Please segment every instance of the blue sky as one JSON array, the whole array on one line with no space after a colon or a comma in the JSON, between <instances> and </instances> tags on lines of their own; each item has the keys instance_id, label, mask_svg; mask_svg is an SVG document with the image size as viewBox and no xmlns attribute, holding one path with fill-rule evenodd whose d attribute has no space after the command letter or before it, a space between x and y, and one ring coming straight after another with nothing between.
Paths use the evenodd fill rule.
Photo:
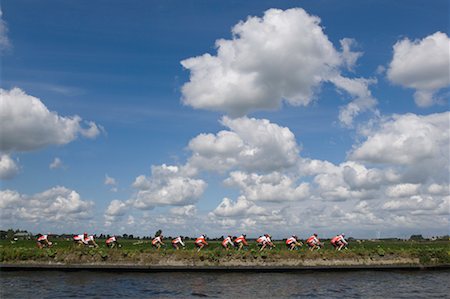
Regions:
<instances>
[{"instance_id":1,"label":"blue sky","mask_svg":"<svg viewBox=\"0 0 450 299\"><path fill-rule=\"evenodd\" d=\"M3 208L2 227L12 226L36 231L67 232L84 231L148 235L161 227L170 234L194 234L202 232L217 235L246 231L253 236L268 231L281 237L292 232L305 236L315 230L327 236L344 231L359 237L406 236L412 233L448 234L449 194L449 118L448 114L449 80L448 2L335 1L132 1L63 2L59 1L2 1L2 26L0 31L3 126L0 170ZM29 109L33 96L47 111Z\"/></svg>"}]
</instances>

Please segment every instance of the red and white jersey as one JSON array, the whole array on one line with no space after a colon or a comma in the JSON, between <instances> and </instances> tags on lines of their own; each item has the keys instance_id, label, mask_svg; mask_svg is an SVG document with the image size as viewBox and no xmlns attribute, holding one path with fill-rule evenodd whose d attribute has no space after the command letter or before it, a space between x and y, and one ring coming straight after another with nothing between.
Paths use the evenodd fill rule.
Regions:
<instances>
[{"instance_id":1,"label":"red and white jersey","mask_svg":"<svg viewBox=\"0 0 450 299\"><path fill-rule=\"evenodd\" d=\"M234 242L239 244L240 243L244 243L242 244L247 245L247 241L246 241L244 236L242 235L240 236L234 240Z\"/></svg>"},{"instance_id":2,"label":"red and white jersey","mask_svg":"<svg viewBox=\"0 0 450 299\"><path fill-rule=\"evenodd\" d=\"M291 237L286 240L286 244L289 245L293 243L296 243L297 241L297 239L293 237Z\"/></svg>"},{"instance_id":3,"label":"red and white jersey","mask_svg":"<svg viewBox=\"0 0 450 299\"><path fill-rule=\"evenodd\" d=\"M92 235L85 238L84 235L85 234L79 234L81 235L77 235L73 237L74 241L80 241L84 243L84 244L88 244L90 241L94 241L94 237Z\"/></svg>"},{"instance_id":4,"label":"red and white jersey","mask_svg":"<svg viewBox=\"0 0 450 299\"><path fill-rule=\"evenodd\" d=\"M266 237L267 236L263 236L259 237L256 241L257 243L264 244L270 242L270 238Z\"/></svg>"},{"instance_id":5,"label":"red and white jersey","mask_svg":"<svg viewBox=\"0 0 450 299\"><path fill-rule=\"evenodd\" d=\"M40 241L44 241L47 240L48 236L49 235L42 235L36 240L40 242Z\"/></svg>"},{"instance_id":6,"label":"red and white jersey","mask_svg":"<svg viewBox=\"0 0 450 299\"><path fill-rule=\"evenodd\" d=\"M84 235L82 234L78 235L75 235L73 238L74 241L83 241L84 243Z\"/></svg>"},{"instance_id":7,"label":"red and white jersey","mask_svg":"<svg viewBox=\"0 0 450 299\"><path fill-rule=\"evenodd\" d=\"M319 241L317 237L313 235L307 239L306 243L310 245L315 245L319 243Z\"/></svg>"},{"instance_id":8,"label":"red and white jersey","mask_svg":"<svg viewBox=\"0 0 450 299\"><path fill-rule=\"evenodd\" d=\"M231 237L229 237L225 238L222 242L222 246L224 247L227 247L228 244L232 245L233 246L234 246L233 241L232 243Z\"/></svg>"},{"instance_id":9,"label":"red and white jersey","mask_svg":"<svg viewBox=\"0 0 450 299\"><path fill-rule=\"evenodd\" d=\"M339 243L341 242L345 244L349 244L347 242L342 235L338 235L334 237L331 241L332 244Z\"/></svg>"},{"instance_id":10,"label":"red and white jersey","mask_svg":"<svg viewBox=\"0 0 450 299\"><path fill-rule=\"evenodd\" d=\"M338 241L344 243L344 244L348 244L343 235L339 235L339 237Z\"/></svg>"},{"instance_id":11,"label":"red and white jersey","mask_svg":"<svg viewBox=\"0 0 450 299\"><path fill-rule=\"evenodd\" d=\"M183 242L181 237L180 236L172 240L172 243L175 244L181 244L182 246L186 246L185 245Z\"/></svg>"},{"instance_id":12,"label":"red and white jersey","mask_svg":"<svg viewBox=\"0 0 450 299\"><path fill-rule=\"evenodd\" d=\"M106 240L106 244L109 244L117 241L116 237L114 236L111 237Z\"/></svg>"},{"instance_id":13,"label":"red and white jersey","mask_svg":"<svg viewBox=\"0 0 450 299\"><path fill-rule=\"evenodd\" d=\"M205 244L207 243L204 236L202 235L195 240L195 244Z\"/></svg>"},{"instance_id":14,"label":"red and white jersey","mask_svg":"<svg viewBox=\"0 0 450 299\"><path fill-rule=\"evenodd\" d=\"M158 243L162 243L162 241L161 236L157 236L159 237L155 237L152 241L152 244L155 245Z\"/></svg>"}]
</instances>

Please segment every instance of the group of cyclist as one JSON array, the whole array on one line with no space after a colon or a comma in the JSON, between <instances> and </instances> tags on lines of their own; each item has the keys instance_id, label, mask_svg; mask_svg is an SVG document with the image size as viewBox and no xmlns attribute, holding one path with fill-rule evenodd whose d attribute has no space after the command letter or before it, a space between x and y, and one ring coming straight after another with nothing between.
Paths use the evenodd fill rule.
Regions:
<instances>
[{"instance_id":1,"label":"group of cyclist","mask_svg":"<svg viewBox=\"0 0 450 299\"><path fill-rule=\"evenodd\" d=\"M246 239L246 235L243 234L238 237L233 237L230 235L224 237L221 246L227 251L233 247L239 251L242 250L244 246L248 246L249 244ZM95 242L94 235L82 234L73 236L73 240L76 244L93 247L98 247L98 244ZM273 243L269 234L265 234L256 238L256 242L261 251L275 247L275 244ZM323 247L323 243L319 240L318 235L315 233L304 242L310 251L318 250ZM330 242L335 249L339 251L348 245L344 234L339 234L332 238ZM293 235L285 240L285 244L290 251L297 249L303 245L296 235ZM39 248L50 247L53 245L48 239L48 235L39 234L37 240L37 245ZM207 236L203 234L198 237L194 242L197 251L201 251L204 247L209 245L206 240ZM158 249L165 245L162 234L158 234L151 241L152 246ZM174 249L178 250L185 247L182 236L171 239L171 244ZM115 235L106 239L106 244L108 248L121 247Z\"/></svg>"}]
</instances>

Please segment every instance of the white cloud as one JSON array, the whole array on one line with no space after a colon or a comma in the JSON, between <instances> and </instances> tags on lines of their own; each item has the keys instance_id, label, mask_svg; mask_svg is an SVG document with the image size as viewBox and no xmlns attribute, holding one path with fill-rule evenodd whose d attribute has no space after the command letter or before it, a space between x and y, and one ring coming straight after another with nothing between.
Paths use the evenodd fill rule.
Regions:
<instances>
[{"instance_id":1,"label":"white cloud","mask_svg":"<svg viewBox=\"0 0 450 299\"><path fill-rule=\"evenodd\" d=\"M0 179L4 180L11 179L16 176L19 172L19 168L15 161L8 155L4 154L0 154Z\"/></svg>"},{"instance_id":2,"label":"white cloud","mask_svg":"<svg viewBox=\"0 0 450 299\"><path fill-rule=\"evenodd\" d=\"M375 120L359 132L364 139L349 152L347 160L337 165L327 161L301 158L300 150L291 131L270 122L246 117L234 119L224 117L221 122L229 128L216 134L202 134L191 140L189 145L192 155L184 166L153 166L151 176L139 175L133 184L138 192L126 203L141 209L150 209L157 206L172 205L169 217L159 217L156 212L150 217L155 223L175 232L185 227L188 222L196 223L198 227L189 230L195 233L207 231L216 234L224 229L256 232L275 231L289 234L294 226L301 226L303 230L329 232L331 227L338 227L348 232L382 230L392 232L392 227L398 232L416 227L433 230L446 224L445 214L449 208L448 166L447 147L449 143L446 131L449 113L420 116L412 114L396 115ZM217 171L226 176L225 186L237 188L240 195L235 201L225 196L218 206L209 212L197 211L198 196L188 197L196 192L191 180L203 170ZM376 136L381 136L375 144L379 146L377 152L386 153L376 162L369 158L362 159L364 152L357 152ZM174 178L184 179L183 183ZM423 150L426 154L416 154Z\"/></svg>"},{"instance_id":3,"label":"white cloud","mask_svg":"<svg viewBox=\"0 0 450 299\"><path fill-rule=\"evenodd\" d=\"M332 171L336 169L336 166L332 163L328 161L313 159L305 158L299 160L298 167L299 174L303 175L304 176L313 176L322 173Z\"/></svg>"},{"instance_id":4,"label":"white cloud","mask_svg":"<svg viewBox=\"0 0 450 299\"><path fill-rule=\"evenodd\" d=\"M344 64L347 68L348 70L353 71L353 67L354 67L357 61L357 60L364 54L360 52L356 52L352 51L352 47L356 46L357 42L353 39L349 38L345 38L340 40L340 42L342 50L341 56Z\"/></svg>"},{"instance_id":5,"label":"white cloud","mask_svg":"<svg viewBox=\"0 0 450 299\"><path fill-rule=\"evenodd\" d=\"M443 201L438 199L434 199L430 196L423 197L425 196L416 195L404 200L397 199L388 201L382 205L382 209L387 210L393 211L398 210L407 210L411 211L415 214L423 213L425 209L426 210L435 211ZM435 214L432 211L431 214ZM427 213L430 214L430 212Z\"/></svg>"},{"instance_id":6,"label":"white cloud","mask_svg":"<svg viewBox=\"0 0 450 299\"><path fill-rule=\"evenodd\" d=\"M79 116L67 117L60 116L55 112L49 111L45 105L38 98L28 95L19 88L14 88L9 91L0 89L0 125L2 132L0 146L0 150L5 152L18 151L29 151L39 149L51 145L61 145L66 144L74 140L80 134L86 137L92 138L98 135L99 131L97 125L89 121L87 129L80 125L82 121Z\"/></svg>"},{"instance_id":7,"label":"white cloud","mask_svg":"<svg viewBox=\"0 0 450 299\"><path fill-rule=\"evenodd\" d=\"M127 208L127 204L119 200L112 200L105 213L106 215L113 216L122 216L124 215Z\"/></svg>"},{"instance_id":8,"label":"white cloud","mask_svg":"<svg viewBox=\"0 0 450 299\"><path fill-rule=\"evenodd\" d=\"M281 167L276 171L267 171L268 167L258 166L256 170L249 170L241 154L248 145L250 140L262 141L257 135L259 120L250 119L245 117L243 122L234 123L250 135L243 138L243 134L233 126L229 126L231 131L224 131L220 134L212 135L191 147L193 153L203 158L202 163L225 166L220 168L229 176L224 182L226 186L235 187L239 190L240 196L236 201L226 198L207 216L212 226L221 229L242 228L265 230L268 223L279 225L282 232L288 227L301 224L312 229L319 227L326 231L332 226L337 226L352 230L356 227L369 230L374 227L387 230L394 226L398 231L419 225L425 228L439 227L448 222L443 218L446 200L442 196L448 195L448 148L449 140L448 125L449 113L421 116L412 114L396 115L371 121L371 125L358 132L365 138L348 153L348 160L336 165L328 161L306 159L299 156L299 150L294 137L288 139L293 141L295 151L284 151L290 153L295 153L294 166ZM372 141L377 147L374 151L378 156L369 159L364 152ZM276 160L275 156L276 150L272 150L254 162L255 165L262 160ZM409 201L418 205L416 209L405 209ZM436 216L432 221L426 220L431 214ZM217 161L232 161L229 165ZM262 143L255 148L263 148ZM330 205L329 201L334 201L335 205ZM271 210L279 212L272 215ZM246 127L247 122L254 124Z\"/></svg>"},{"instance_id":9,"label":"white cloud","mask_svg":"<svg viewBox=\"0 0 450 299\"><path fill-rule=\"evenodd\" d=\"M61 159L57 157L55 157L51 164L49 166L50 169L56 169L61 168L63 167L63 163Z\"/></svg>"},{"instance_id":10,"label":"white cloud","mask_svg":"<svg viewBox=\"0 0 450 299\"><path fill-rule=\"evenodd\" d=\"M218 227L217 229L221 232L225 229L238 229L240 233L244 232L253 237L258 237L257 233L275 231L286 228L286 218L281 214L280 210L270 210L257 206L252 202L247 200L243 197L239 197L235 202L227 198L224 198L217 208L208 214L207 222L211 226Z\"/></svg>"},{"instance_id":11,"label":"white cloud","mask_svg":"<svg viewBox=\"0 0 450 299\"><path fill-rule=\"evenodd\" d=\"M203 193L207 185L203 180L191 178L185 173L183 169L177 166L168 166L164 164L160 166L152 166L152 175L148 178L144 176L138 176L133 184L134 187L138 190L134 197L131 200L134 206L139 209L151 209L156 206L172 205L181 206L191 204L197 201Z\"/></svg>"},{"instance_id":12,"label":"white cloud","mask_svg":"<svg viewBox=\"0 0 450 299\"><path fill-rule=\"evenodd\" d=\"M344 163L340 166L345 183L353 189L359 190L364 189L366 190L371 189L375 189L388 183L397 181L400 179L398 174L394 170L390 169L382 169L373 168L367 169L364 165L351 161L349 161Z\"/></svg>"},{"instance_id":13,"label":"white cloud","mask_svg":"<svg viewBox=\"0 0 450 299\"><path fill-rule=\"evenodd\" d=\"M117 185L117 182L115 178L111 177L107 174L105 174L105 176L104 185L113 186L113 187Z\"/></svg>"},{"instance_id":14,"label":"white cloud","mask_svg":"<svg viewBox=\"0 0 450 299\"><path fill-rule=\"evenodd\" d=\"M281 104L282 99L293 105L306 105L311 101L314 88L318 87L323 77L330 71L330 67L337 66L340 62L339 56L319 26L320 18L308 15L303 9L292 9L284 11L275 9L271 9L265 12L263 18L250 17L244 22L240 22L232 28L233 40L216 40L217 56L205 55L188 59L181 62L183 66L191 71L191 80L182 87L183 102L197 108L225 111L234 116L241 116L254 109L271 109L278 108Z\"/></svg>"},{"instance_id":15,"label":"white cloud","mask_svg":"<svg viewBox=\"0 0 450 299\"><path fill-rule=\"evenodd\" d=\"M350 162L346 162L339 165L328 166L314 176L313 182L315 187L314 194L323 200L344 201L352 199L361 199L369 197L371 194L372 185L376 183L370 180L372 179L377 180L381 179L374 176L370 176L364 167L355 163Z\"/></svg>"},{"instance_id":16,"label":"white cloud","mask_svg":"<svg viewBox=\"0 0 450 299\"><path fill-rule=\"evenodd\" d=\"M240 117L254 110L271 110L279 108L283 101L295 106L308 105L323 82L339 82L345 79L340 76L339 69L343 67L352 68L361 54L349 50L356 43L350 39L341 40L342 53L338 52L323 31L318 17L310 15L300 8L287 9L289 10L270 9L265 12L263 17L250 17L245 21L240 22L232 28L233 39L229 40L216 40L217 56L208 54L183 60L181 64L190 71L190 81L182 87L183 103L196 108L214 110L224 112L234 117ZM349 117L372 107L376 103L373 98L367 96L359 99ZM349 82L337 86L347 91L352 91L347 87L352 79L344 78ZM357 78L356 82L367 89L367 82L361 84L362 80ZM364 90L365 95L369 91Z\"/></svg>"},{"instance_id":17,"label":"white cloud","mask_svg":"<svg viewBox=\"0 0 450 299\"><path fill-rule=\"evenodd\" d=\"M0 205L2 222L8 222L12 220L17 221L23 221L35 223L38 222L61 223L74 223L91 218L94 202L82 200L79 194L73 190L58 186L37 194L30 196L21 194L16 191L10 190L4 190L0 191Z\"/></svg>"},{"instance_id":18,"label":"white cloud","mask_svg":"<svg viewBox=\"0 0 450 299\"><path fill-rule=\"evenodd\" d=\"M435 195L449 195L450 193L450 182L444 185L442 185L434 183L429 186L428 187L427 189L428 193Z\"/></svg>"},{"instance_id":19,"label":"white cloud","mask_svg":"<svg viewBox=\"0 0 450 299\"><path fill-rule=\"evenodd\" d=\"M373 163L405 165L412 165L419 162L436 160L444 166L448 164L449 126L450 112L439 113L423 116L413 114L397 115L381 120L379 126L371 130L365 132L367 139L360 145L356 146L350 154L351 159Z\"/></svg>"},{"instance_id":20,"label":"white cloud","mask_svg":"<svg viewBox=\"0 0 450 299\"><path fill-rule=\"evenodd\" d=\"M415 98L416 104L421 107L426 107L431 105L437 101L433 97L436 92L443 88L450 86L450 57L449 53L450 45L450 40L446 33L437 32L420 40L412 41L406 38L396 43L394 47L393 59L390 63L387 73L387 78L394 83L406 87L416 89Z\"/></svg>"},{"instance_id":21,"label":"white cloud","mask_svg":"<svg viewBox=\"0 0 450 299\"><path fill-rule=\"evenodd\" d=\"M113 192L117 192L118 190L117 186L117 182L115 178L111 177L106 174L105 173L105 177L104 184L108 186L111 186L111 189L109 189Z\"/></svg>"},{"instance_id":22,"label":"white cloud","mask_svg":"<svg viewBox=\"0 0 450 299\"><path fill-rule=\"evenodd\" d=\"M221 131L216 134L201 134L192 139L189 143L188 147L192 151L192 155L189 161L189 165L197 169L211 170L212 171L223 172L234 166L238 165L239 153L244 150L244 142L235 132L227 131ZM144 182L141 178L137 184L141 184Z\"/></svg>"},{"instance_id":23,"label":"white cloud","mask_svg":"<svg viewBox=\"0 0 450 299\"><path fill-rule=\"evenodd\" d=\"M254 204L253 202L246 199L245 196L241 196L235 201L230 200L232 199L227 198L223 198L222 202L212 211L212 214L219 217L231 217L253 215L265 215L269 213L265 209Z\"/></svg>"},{"instance_id":24,"label":"white cloud","mask_svg":"<svg viewBox=\"0 0 450 299\"><path fill-rule=\"evenodd\" d=\"M212 170L222 172L235 167L250 171L256 170L263 171L273 171L291 167L295 165L298 159L299 147L296 142L294 134L287 128L279 126L264 119L249 118L245 117L234 119L224 117L221 122L232 131L221 131L217 135L209 134L201 134L190 141L189 148L193 153L188 162L189 167L200 169Z\"/></svg>"},{"instance_id":25,"label":"white cloud","mask_svg":"<svg viewBox=\"0 0 450 299\"><path fill-rule=\"evenodd\" d=\"M7 35L8 30L6 22L3 19L3 14L1 8L0 9L0 52L2 52L6 50L11 48L11 43Z\"/></svg>"},{"instance_id":26,"label":"white cloud","mask_svg":"<svg viewBox=\"0 0 450 299\"><path fill-rule=\"evenodd\" d=\"M386 189L386 195L390 197L396 197L394 198L401 197L407 197L415 195L419 192L420 184L399 184L397 185L391 186Z\"/></svg>"},{"instance_id":27,"label":"white cloud","mask_svg":"<svg viewBox=\"0 0 450 299\"><path fill-rule=\"evenodd\" d=\"M309 183L303 183L297 184L294 179L276 172L266 175L259 175L255 173L248 174L243 172L235 171L237 172L231 172L229 178L225 179L225 184L231 186L237 186L240 188L241 192L248 200L255 201L260 201L279 202L303 200L309 196Z\"/></svg>"},{"instance_id":28,"label":"white cloud","mask_svg":"<svg viewBox=\"0 0 450 299\"><path fill-rule=\"evenodd\" d=\"M88 127L86 128L81 128L80 130L80 134L85 137L90 139L94 139L95 138L102 132L104 132L104 128L102 126L98 126L92 121L87 121L89 122L85 122Z\"/></svg>"},{"instance_id":29,"label":"white cloud","mask_svg":"<svg viewBox=\"0 0 450 299\"><path fill-rule=\"evenodd\" d=\"M173 215L189 217L193 217L197 212L197 208L193 205L185 205L187 206L177 207L171 208L170 211Z\"/></svg>"},{"instance_id":30,"label":"white cloud","mask_svg":"<svg viewBox=\"0 0 450 299\"><path fill-rule=\"evenodd\" d=\"M136 178L132 185L135 189L143 190L147 190L150 189L151 185L151 183L149 179L144 175L141 175L137 177Z\"/></svg>"},{"instance_id":31,"label":"white cloud","mask_svg":"<svg viewBox=\"0 0 450 299\"><path fill-rule=\"evenodd\" d=\"M338 89L346 91L350 95L355 98L355 99L343 107L340 108L339 115L339 119L342 124L346 126L351 126L354 118L361 113L369 110L373 110L377 104L377 100L373 97L368 87L371 84L376 83L376 80L372 79L357 78L351 79L340 76L336 76L330 79L330 80Z\"/></svg>"},{"instance_id":32,"label":"white cloud","mask_svg":"<svg viewBox=\"0 0 450 299\"><path fill-rule=\"evenodd\" d=\"M125 214L128 207L126 203L122 201L118 200L112 200L106 210L104 215L105 219L105 224L106 226L110 226L119 219L123 217Z\"/></svg>"}]
</instances>

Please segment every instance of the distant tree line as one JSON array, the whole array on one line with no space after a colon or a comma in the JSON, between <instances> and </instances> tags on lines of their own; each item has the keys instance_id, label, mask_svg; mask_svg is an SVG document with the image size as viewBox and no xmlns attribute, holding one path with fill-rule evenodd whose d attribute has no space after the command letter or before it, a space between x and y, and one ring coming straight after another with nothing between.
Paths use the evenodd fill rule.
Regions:
<instances>
[{"instance_id":1,"label":"distant tree line","mask_svg":"<svg viewBox=\"0 0 450 299\"><path fill-rule=\"evenodd\" d=\"M14 229L11 228L6 230L0 230L0 240L19 238L28 238L35 237L38 235L34 235L26 230ZM162 235L162 230L160 229L155 232L154 236L134 236L133 234L129 234L115 235L118 237L123 239L146 240L150 240L157 236ZM433 236L429 238L425 238L420 234L412 234L409 239L411 241L417 241L440 240L449 240L449 235L439 236ZM61 238L70 239L76 234L68 234L52 234L52 236L56 238ZM101 239L108 239L112 235L103 233L99 235L94 234L94 238ZM209 240L218 241L223 241L223 236L214 238L208 238ZM184 236L180 236L186 240L195 240L197 237ZM383 238L382 240L400 240L402 239L396 238ZM165 239L171 239L176 237L168 236L164 236ZM350 241L355 239L350 237L349 240ZM236 235L231 238L236 238Z\"/></svg>"}]
</instances>

